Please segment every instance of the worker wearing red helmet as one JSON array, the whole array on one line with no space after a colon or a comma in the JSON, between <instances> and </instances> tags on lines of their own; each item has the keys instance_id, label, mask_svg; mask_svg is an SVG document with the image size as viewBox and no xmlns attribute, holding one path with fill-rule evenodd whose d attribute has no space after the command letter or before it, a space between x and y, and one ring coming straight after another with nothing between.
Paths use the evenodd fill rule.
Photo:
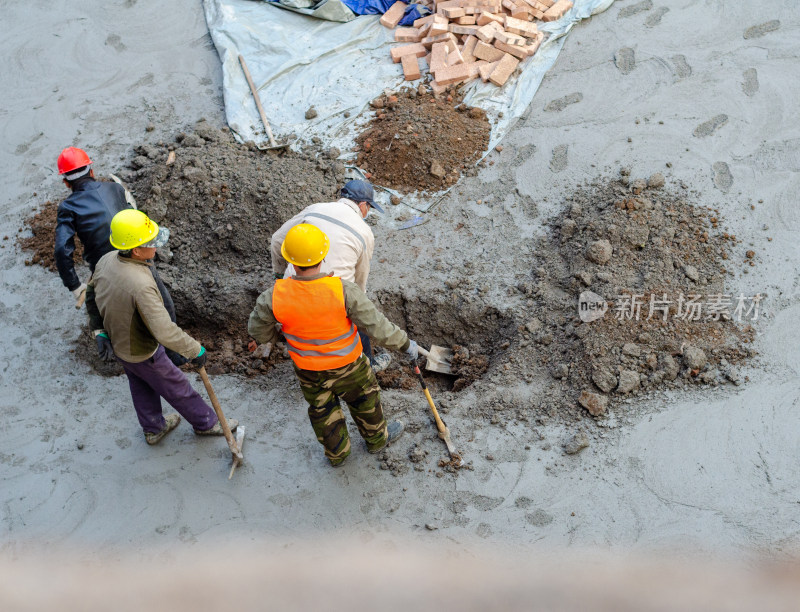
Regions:
<instances>
[{"instance_id":1,"label":"worker wearing red helmet","mask_svg":"<svg viewBox=\"0 0 800 612\"><path fill-rule=\"evenodd\" d=\"M116 182L97 181L91 168L92 162L86 152L76 147L68 147L58 156L57 165L59 173L72 192L58 207L55 241L55 261L63 283L74 294L76 307L80 307L86 286L77 275L74 264L75 236L77 235L84 248L84 257L92 272L101 257L114 249L109 240L111 232L110 227L111 220L119 211L135 207L135 203L124 187ZM173 301L155 266L151 264L150 269L172 323L177 320ZM178 353L167 348L165 353L177 367L188 361ZM101 353L101 358L108 361L108 356Z\"/></svg>"},{"instance_id":2,"label":"worker wearing red helmet","mask_svg":"<svg viewBox=\"0 0 800 612\"><path fill-rule=\"evenodd\" d=\"M75 236L79 237L84 249L83 257L93 273L96 264L103 255L114 250L109 241L111 220L115 214L130 207L126 200L124 188L116 183L95 181L91 160L84 150L74 147L68 147L62 151L57 160L58 171L71 193L58 207L55 237L55 262L63 283L72 293L78 306L86 289L86 284L81 282L74 265Z\"/></svg>"}]
</instances>

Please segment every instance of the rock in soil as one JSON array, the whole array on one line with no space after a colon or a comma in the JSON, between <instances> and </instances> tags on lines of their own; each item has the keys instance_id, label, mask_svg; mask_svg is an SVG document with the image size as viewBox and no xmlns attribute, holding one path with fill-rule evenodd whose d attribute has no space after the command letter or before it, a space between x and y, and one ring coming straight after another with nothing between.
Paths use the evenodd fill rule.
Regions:
<instances>
[{"instance_id":1,"label":"rock in soil","mask_svg":"<svg viewBox=\"0 0 800 612\"><path fill-rule=\"evenodd\" d=\"M566 443L564 447L565 453L571 455L579 453L583 449L587 448L590 444L587 434L583 431L579 431L570 438Z\"/></svg>"},{"instance_id":2,"label":"rock in soil","mask_svg":"<svg viewBox=\"0 0 800 612\"><path fill-rule=\"evenodd\" d=\"M726 378L716 375L756 354L750 346L755 331L746 318L740 322L709 309L715 295L739 295L738 289L725 287L730 254L739 250L737 238L722 230L718 211L693 205L687 189L662 186L658 176L647 181L632 178L625 168L619 180L600 179L568 196L562 212L550 221L550 232L535 246L532 266L532 308L540 322L526 338L537 347L529 356L522 354L520 368L540 370L552 387L552 403L571 410L577 402L596 417L621 398L689 383L718 384ZM585 272L590 276L589 290L601 297L608 305L605 315L587 323L578 316L578 296L587 290ZM552 380L562 364L570 364L568 377ZM701 313L686 302L693 295L699 298ZM530 321L529 311L519 320ZM728 311L732 316L735 300Z\"/></svg>"},{"instance_id":3,"label":"rock in soil","mask_svg":"<svg viewBox=\"0 0 800 612\"><path fill-rule=\"evenodd\" d=\"M489 145L490 126L484 111L478 112L461 104L461 94L457 92L451 96L436 98L427 92L411 95L409 89L396 94L379 98L371 102L376 114L356 140L359 151L357 161L359 166L371 174L371 181L406 193L420 191L439 191L456 183L462 172L472 167Z\"/></svg>"}]
</instances>

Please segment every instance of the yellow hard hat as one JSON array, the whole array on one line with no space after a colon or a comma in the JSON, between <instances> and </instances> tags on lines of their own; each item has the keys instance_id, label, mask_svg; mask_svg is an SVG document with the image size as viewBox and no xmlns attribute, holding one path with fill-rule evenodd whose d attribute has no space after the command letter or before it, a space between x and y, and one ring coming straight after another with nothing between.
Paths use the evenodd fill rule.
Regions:
<instances>
[{"instance_id":1,"label":"yellow hard hat","mask_svg":"<svg viewBox=\"0 0 800 612\"><path fill-rule=\"evenodd\" d=\"M159 226L142 212L134 209L127 209L115 214L110 224L111 233L110 238L111 245L117 250L129 250L143 245L155 247L164 246L169 236L169 231L165 228L160 230Z\"/></svg>"},{"instance_id":2,"label":"yellow hard hat","mask_svg":"<svg viewBox=\"0 0 800 612\"><path fill-rule=\"evenodd\" d=\"M329 251L330 243L329 239L325 233L315 226L307 223L301 223L291 228L285 238L281 247L281 255L294 266L307 267L315 266L323 260Z\"/></svg>"}]
</instances>

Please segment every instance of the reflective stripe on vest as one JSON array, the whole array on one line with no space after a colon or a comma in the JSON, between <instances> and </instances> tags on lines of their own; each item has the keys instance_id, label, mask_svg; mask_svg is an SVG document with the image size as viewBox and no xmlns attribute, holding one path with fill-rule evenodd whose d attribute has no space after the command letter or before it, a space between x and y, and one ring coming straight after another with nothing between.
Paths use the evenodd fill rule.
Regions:
<instances>
[{"instance_id":1,"label":"reflective stripe on vest","mask_svg":"<svg viewBox=\"0 0 800 612\"><path fill-rule=\"evenodd\" d=\"M287 341L290 356L298 368L315 371L339 368L348 365L357 359L362 354L362 346L356 327L347 315L344 300L344 291L341 279L329 276L309 281L290 279L277 280L273 292L273 314L281 326L281 330Z\"/></svg>"}]
</instances>

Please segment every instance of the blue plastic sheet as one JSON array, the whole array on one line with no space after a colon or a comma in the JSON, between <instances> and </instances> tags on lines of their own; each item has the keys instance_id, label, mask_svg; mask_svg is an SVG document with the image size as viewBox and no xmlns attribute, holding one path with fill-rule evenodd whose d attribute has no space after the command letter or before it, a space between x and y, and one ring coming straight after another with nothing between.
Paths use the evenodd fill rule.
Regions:
<instances>
[{"instance_id":1,"label":"blue plastic sheet","mask_svg":"<svg viewBox=\"0 0 800 612\"><path fill-rule=\"evenodd\" d=\"M341 0L347 7L357 15L382 15L398 0ZM403 18L399 23L400 26L411 26L415 20L430 13L430 10L425 6L417 4L412 4L407 7Z\"/></svg>"}]
</instances>

